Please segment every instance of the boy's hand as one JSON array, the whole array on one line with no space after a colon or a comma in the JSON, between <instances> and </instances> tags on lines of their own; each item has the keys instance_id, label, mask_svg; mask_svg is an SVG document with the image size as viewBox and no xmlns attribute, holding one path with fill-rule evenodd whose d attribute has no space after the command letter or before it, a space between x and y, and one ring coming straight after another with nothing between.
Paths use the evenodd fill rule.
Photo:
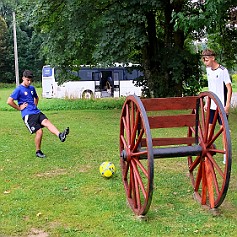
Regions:
<instances>
[{"instance_id":1,"label":"boy's hand","mask_svg":"<svg viewBox=\"0 0 237 237\"><path fill-rule=\"evenodd\" d=\"M20 110L24 110L28 105L29 104L25 102L19 106L20 108Z\"/></svg>"}]
</instances>

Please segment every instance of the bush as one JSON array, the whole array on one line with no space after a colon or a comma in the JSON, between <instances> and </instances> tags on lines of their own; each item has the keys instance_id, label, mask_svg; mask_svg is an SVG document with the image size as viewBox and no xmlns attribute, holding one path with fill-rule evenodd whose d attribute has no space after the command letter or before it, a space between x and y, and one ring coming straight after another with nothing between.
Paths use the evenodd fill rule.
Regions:
<instances>
[{"instance_id":1,"label":"bush","mask_svg":"<svg viewBox=\"0 0 237 237\"><path fill-rule=\"evenodd\" d=\"M237 83L237 74L233 74L232 76L231 74L232 80L233 83Z\"/></svg>"},{"instance_id":2,"label":"bush","mask_svg":"<svg viewBox=\"0 0 237 237\"><path fill-rule=\"evenodd\" d=\"M14 88L17 86L15 84L5 83L0 83L0 88Z\"/></svg>"}]
</instances>

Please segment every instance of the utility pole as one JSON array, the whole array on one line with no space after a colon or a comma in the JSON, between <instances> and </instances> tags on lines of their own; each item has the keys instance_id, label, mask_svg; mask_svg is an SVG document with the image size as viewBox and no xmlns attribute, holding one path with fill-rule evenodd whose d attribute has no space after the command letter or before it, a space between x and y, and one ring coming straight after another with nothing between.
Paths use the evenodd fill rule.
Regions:
<instances>
[{"instance_id":1,"label":"utility pole","mask_svg":"<svg viewBox=\"0 0 237 237\"><path fill-rule=\"evenodd\" d=\"M15 66L15 72L16 82L16 86L19 86L19 73L18 58L17 42L16 31L16 26L15 11L13 11L13 27L14 43L14 50Z\"/></svg>"}]
</instances>

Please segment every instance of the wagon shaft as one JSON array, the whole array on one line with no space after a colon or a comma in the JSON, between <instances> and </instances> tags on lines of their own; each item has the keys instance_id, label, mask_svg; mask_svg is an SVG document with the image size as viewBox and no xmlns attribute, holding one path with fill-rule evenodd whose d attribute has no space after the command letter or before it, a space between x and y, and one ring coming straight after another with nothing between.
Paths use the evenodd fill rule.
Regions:
<instances>
[{"instance_id":1,"label":"wagon shaft","mask_svg":"<svg viewBox=\"0 0 237 237\"><path fill-rule=\"evenodd\" d=\"M207 205L211 208L215 208L221 205L226 195L229 183L231 167L231 144L228 123L222 104L216 95L210 92L203 92L199 96L172 98L157 98L140 100L137 96L128 96L123 106L121 115L120 126L120 160L122 171L122 177L128 202L136 215L145 215L148 211L150 207L153 193L154 165L154 159L178 157L188 157L188 165L191 181L196 199L203 205ZM211 101L216 104L217 108L213 119L212 126L209 125ZM172 136L168 135L169 131L180 128L171 133ZM166 134L166 137L162 137L161 134ZM223 164L223 158L225 158L225 164Z\"/></svg>"},{"instance_id":2,"label":"wagon shaft","mask_svg":"<svg viewBox=\"0 0 237 237\"><path fill-rule=\"evenodd\" d=\"M201 155L203 149L202 148L200 145L196 145L194 146L182 146L178 147L160 148L153 148L153 151L154 159L162 158L166 158L181 157L192 155ZM121 154L121 156L125 162L126 161L128 156L125 150L124 149ZM147 155L145 154L144 155L140 155L139 160L146 159L147 159ZM143 149L138 152L145 153L145 151L144 149Z\"/></svg>"}]
</instances>

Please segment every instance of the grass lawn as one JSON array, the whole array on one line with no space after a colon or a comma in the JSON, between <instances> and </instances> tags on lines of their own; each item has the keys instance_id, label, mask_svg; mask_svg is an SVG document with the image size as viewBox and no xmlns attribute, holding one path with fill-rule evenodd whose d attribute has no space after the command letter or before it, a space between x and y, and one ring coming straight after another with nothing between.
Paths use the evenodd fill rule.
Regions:
<instances>
[{"instance_id":1,"label":"grass lawn","mask_svg":"<svg viewBox=\"0 0 237 237\"><path fill-rule=\"evenodd\" d=\"M220 215L214 216L193 199L191 184L187 175L188 171L186 158L155 160L155 169L154 192L151 207L147 215L147 220L142 221L137 219L127 205L124 188L121 179L121 173L119 163L119 131L120 109L104 109L110 104L116 103L119 107L120 101L95 102L97 105L87 104L90 109L83 107L87 102L42 99L39 105L53 123L61 130L69 125L71 131L66 142L62 143L45 129L42 148L46 155L46 159L35 158L34 143L34 135L29 134L21 120L19 112L10 109L4 104L11 90L7 89L0 89L0 141L0 236L8 237L13 236L65 237L74 236L86 237L93 236L103 237L112 236L120 237L135 236L139 237L176 236L236 236L237 220L237 169L236 164L237 132L237 112L233 109L230 116L230 122L233 152L232 172L229 189L225 200L219 209ZM99 175L99 165L106 160L113 162L117 169L115 176L107 180Z\"/></svg>"}]
</instances>

